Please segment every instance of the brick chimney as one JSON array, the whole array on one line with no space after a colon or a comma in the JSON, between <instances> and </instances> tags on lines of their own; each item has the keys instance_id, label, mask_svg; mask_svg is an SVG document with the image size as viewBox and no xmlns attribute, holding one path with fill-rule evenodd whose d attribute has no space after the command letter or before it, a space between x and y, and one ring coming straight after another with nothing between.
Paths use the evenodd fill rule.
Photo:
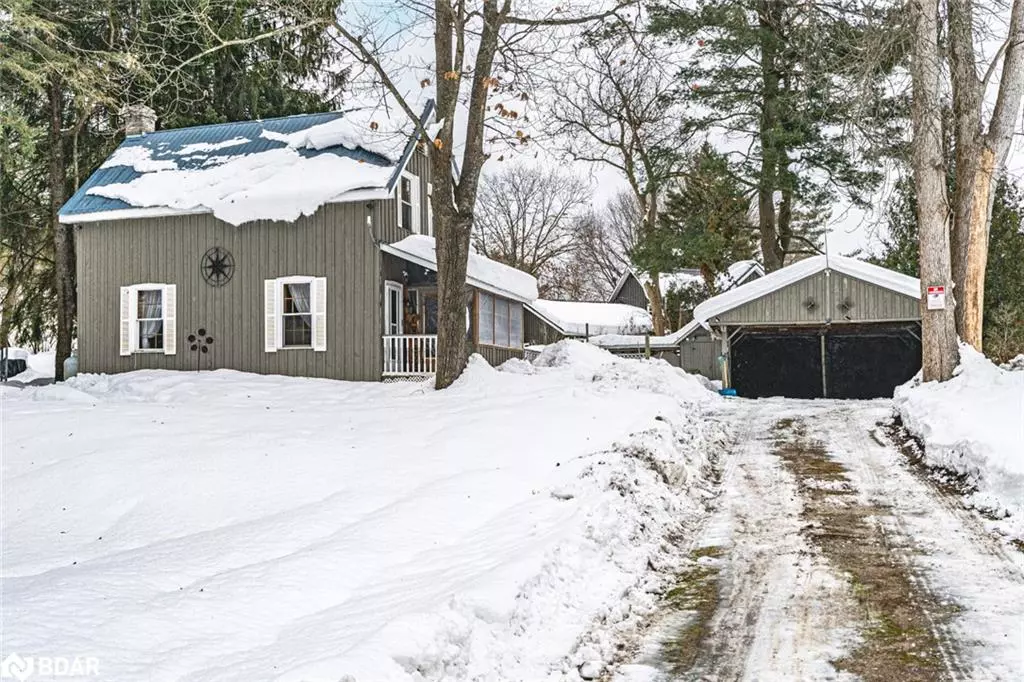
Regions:
<instances>
[{"instance_id":1,"label":"brick chimney","mask_svg":"<svg viewBox=\"0 0 1024 682\"><path fill-rule=\"evenodd\" d=\"M125 132L127 136L134 136L154 132L157 117L154 110L143 104L136 104L123 106L121 113L124 124Z\"/></svg>"}]
</instances>

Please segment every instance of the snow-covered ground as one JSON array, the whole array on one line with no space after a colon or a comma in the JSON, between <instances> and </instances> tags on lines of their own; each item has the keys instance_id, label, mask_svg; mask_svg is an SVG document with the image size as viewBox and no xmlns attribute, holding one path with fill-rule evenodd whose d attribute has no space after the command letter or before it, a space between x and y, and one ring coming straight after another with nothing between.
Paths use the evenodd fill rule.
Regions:
<instances>
[{"instance_id":1,"label":"snow-covered ground","mask_svg":"<svg viewBox=\"0 0 1024 682\"><path fill-rule=\"evenodd\" d=\"M943 383L914 381L896 390L895 404L908 430L923 441L925 459L929 465L965 476L976 491L967 498L970 505L997 517L996 527L1013 537L1024 539L1024 370L1009 371L998 367L966 344L961 346L961 364L952 380Z\"/></svg>"},{"instance_id":2,"label":"snow-covered ground","mask_svg":"<svg viewBox=\"0 0 1024 682\"><path fill-rule=\"evenodd\" d=\"M25 384L33 381L43 379L53 379L55 367L55 354L52 350L40 353L32 353L29 349L11 348L8 355L12 359L26 359L27 370L11 378Z\"/></svg>"},{"instance_id":3,"label":"snow-covered ground","mask_svg":"<svg viewBox=\"0 0 1024 682\"><path fill-rule=\"evenodd\" d=\"M512 360L497 372L476 357L455 386L439 393L422 384L366 384L250 375L225 370L199 374L149 371L111 376L84 375L57 386L2 390L2 658L10 655L96 658L105 680L322 680L326 681L578 679L575 668L587 658L609 658L595 632L657 605L646 586L649 562L658 563L667 530L700 515L711 469L707 457L719 447L726 426L702 417L722 400L697 381L659 361L618 360L592 346L567 341L547 348L534 365Z\"/></svg>"}]
</instances>

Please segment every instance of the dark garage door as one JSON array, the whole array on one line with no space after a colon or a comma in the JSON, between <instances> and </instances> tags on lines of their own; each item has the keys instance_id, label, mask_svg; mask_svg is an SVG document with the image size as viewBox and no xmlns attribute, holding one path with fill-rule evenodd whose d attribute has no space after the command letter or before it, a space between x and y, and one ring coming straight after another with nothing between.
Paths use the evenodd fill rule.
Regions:
<instances>
[{"instance_id":1,"label":"dark garage door","mask_svg":"<svg viewBox=\"0 0 1024 682\"><path fill-rule=\"evenodd\" d=\"M896 386L906 382L920 369L921 351L918 325L865 325L812 330L766 330L742 332L734 338L731 348L732 384L739 396L750 397L781 396L795 398L862 398L891 397ZM821 338L823 334L825 339L825 375L823 386Z\"/></svg>"},{"instance_id":2,"label":"dark garage door","mask_svg":"<svg viewBox=\"0 0 1024 682\"><path fill-rule=\"evenodd\" d=\"M733 339L731 346L732 384L739 396L748 397L782 396L796 398L822 398L820 334L816 331L766 332L743 332Z\"/></svg>"}]
</instances>

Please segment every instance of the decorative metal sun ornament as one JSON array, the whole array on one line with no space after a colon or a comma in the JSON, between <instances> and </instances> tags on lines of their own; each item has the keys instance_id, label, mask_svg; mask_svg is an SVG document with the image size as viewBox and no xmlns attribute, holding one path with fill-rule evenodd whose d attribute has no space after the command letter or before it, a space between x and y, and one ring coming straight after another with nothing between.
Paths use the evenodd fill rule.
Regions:
<instances>
[{"instance_id":1,"label":"decorative metal sun ornament","mask_svg":"<svg viewBox=\"0 0 1024 682\"><path fill-rule=\"evenodd\" d=\"M215 246L206 251L201 261L201 270L204 280L212 286L217 287L223 286L231 280L235 267L234 259L230 252L219 246Z\"/></svg>"}]
</instances>

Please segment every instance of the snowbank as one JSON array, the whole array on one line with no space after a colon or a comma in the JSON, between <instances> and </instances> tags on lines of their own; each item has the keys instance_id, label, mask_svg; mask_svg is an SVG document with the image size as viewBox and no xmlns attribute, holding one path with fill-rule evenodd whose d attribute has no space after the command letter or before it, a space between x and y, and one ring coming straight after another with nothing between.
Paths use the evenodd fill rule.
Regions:
<instances>
[{"instance_id":1,"label":"snowbank","mask_svg":"<svg viewBox=\"0 0 1024 682\"><path fill-rule=\"evenodd\" d=\"M19 383L27 383L41 379L53 379L55 371L55 351L46 351L34 354L31 350L11 347L8 351L10 359L26 359L27 370L10 378Z\"/></svg>"},{"instance_id":2,"label":"snowbank","mask_svg":"<svg viewBox=\"0 0 1024 682\"><path fill-rule=\"evenodd\" d=\"M467 284L523 302L530 302L538 298L537 280L527 273L485 257L472 251L469 255L467 270ZM437 272L436 242L434 238L426 235L411 235L398 242L381 246L383 251L426 267Z\"/></svg>"},{"instance_id":3,"label":"snowbank","mask_svg":"<svg viewBox=\"0 0 1024 682\"><path fill-rule=\"evenodd\" d=\"M649 312L635 306L617 303L562 301L538 299L529 305L536 313L567 334L579 335L630 334L640 334L652 330L653 322Z\"/></svg>"},{"instance_id":4,"label":"snowbank","mask_svg":"<svg viewBox=\"0 0 1024 682\"><path fill-rule=\"evenodd\" d=\"M1005 519L998 525L1017 538L1024 538L1024 372L1002 370L969 346L961 345L961 363L953 379L943 383L934 382L922 383L917 379L897 389L895 396L896 407L907 429L924 443L926 460L931 466L952 471L965 477L978 490L969 497L969 504Z\"/></svg>"},{"instance_id":5,"label":"snowbank","mask_svg":"<svg viewBox=\"0 0 1024 682\"><path fill-rule=\"evenodd\" d=\"M83 375L64 384L5 393L2 529L5 652L98 657L101 679L375 682L442 680L576 680L576 665L613 652L601 650L602 630L655 606L648 565L664 565L665 535L698 514L707 491L708 457L722 436L702 412L717 398L665 363L620 360L586 344L567 342L547 348L537 367L515 362L502 372L475 358L455 386L439 393L422 384L351 383L245 374L226 370L201 373L146 371L111 376ZM586 634L589 650L575 649Z\"/></svg>"}]
</instances>

